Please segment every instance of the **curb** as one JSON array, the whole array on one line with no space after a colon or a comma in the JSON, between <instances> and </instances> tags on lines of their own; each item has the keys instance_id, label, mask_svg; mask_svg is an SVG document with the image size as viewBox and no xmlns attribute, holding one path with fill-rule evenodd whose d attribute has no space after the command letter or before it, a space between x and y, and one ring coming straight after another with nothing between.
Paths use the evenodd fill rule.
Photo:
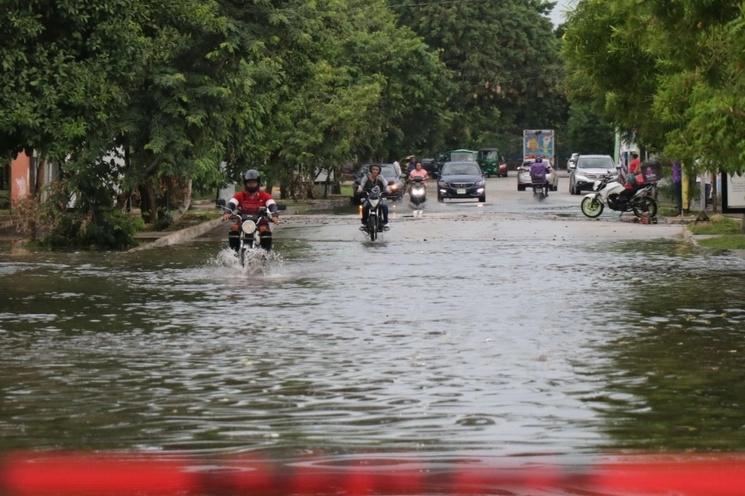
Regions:
<instances>
[{"instance_id":1,"label":"curb","mask_svg":"<svg viewBox=\"0 0 745 496\"><path fill-rule=\"evenodd\" d=\"M140 245L127 251L132 252L140 251L152 248L156 248L168 246L181 243L195 238L215 228L223 222L222 216L217 218L168 234L148 243Z\"/></svg>"}]
</instances>

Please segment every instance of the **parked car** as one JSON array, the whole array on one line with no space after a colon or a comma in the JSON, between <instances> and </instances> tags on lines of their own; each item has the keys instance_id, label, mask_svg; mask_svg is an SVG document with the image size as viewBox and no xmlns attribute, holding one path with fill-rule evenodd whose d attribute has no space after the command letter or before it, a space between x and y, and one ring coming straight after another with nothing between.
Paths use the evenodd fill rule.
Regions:
<instances>
[{"instance_id":1,"label":"parked car","mask_svg":"<svg viewBox=\"0 0 745 496\"><path fill-rule=\"evenodd\" d=\"M481 202L485 202L486 197L485 190L485 180L480 167L476 161L470 161L447 162L443 164L440 176L437 183L437 198L440 203L447 199L463 199L476 198Z\"/></svg>"},{"instance_id":2,"label":"parked car","mask_svg":"<svg viewBox=\"0 0 745 496\"><path fill-rule=\"evenodd\" d=\"M381 176L386 179L391 191L383 196L396 202L402 199L404 191L404 186L401 177L396 173L396 169L392 163L381 164ZM352 195L350 199L353 204L358 205L361 203L360 195L356 192L362 180L369 172L370 164L362 164L358 170L355 176Z\"/></svg>"},{"instance_id":3,"label":"parked car","mask_svg":"<svg viewBox=\"0 0 745 496\"><path fill-rule=\"evenodd\" d=\"M616 173L616 165L613 159L610 155L584 155L580 154L576 161L576 164L569 164L569 190L570 194L577 195L581 194L582 190L591 190L595 181L600 179L603 175Z\"/></svg>"},{"instance_id":4,"label":"parked car","mask_svg":"<svg viewBox=\"0 0 745 496\"><path fill-rule=\"evenodd\" d=\"M534 159L528 159L523 161L521 165L517 169L517 191L523 191L527 188L532 191L532 180L530 176L530 166L534 163ZM547 159L542 159L551 167L551 171L547 176L551 191L558 191L558 175L551 161Z\"/></svg>"}]
</instances>

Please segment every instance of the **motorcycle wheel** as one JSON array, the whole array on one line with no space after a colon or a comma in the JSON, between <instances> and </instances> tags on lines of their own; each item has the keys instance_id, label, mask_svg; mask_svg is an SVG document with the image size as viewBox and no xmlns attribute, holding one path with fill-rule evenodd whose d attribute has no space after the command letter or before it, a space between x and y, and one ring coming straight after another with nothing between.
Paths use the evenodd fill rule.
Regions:
<instances>
[{"instance_id":1,"label":"motorcycle wheel","mask_svg":"<svg viewBox=\"0 0 745 496\"><path fill-rule=\"evenodd\" d=\"M651 197L644 196L635 201L632 206L633 211L637 218L641 218L642 216L646 216L649 218L655 218L658 210L657 202Z\"/></svg>"},{"instance_id":2,"label":"motorcycle wheel","mask_svg":"<svg viewBox=\"0 0 745 496\"><path fill-rule=\"evenodd\" d=\"M239 254L241 267L242 265L244 268L247 262L247 248L244 246L239 249Z\"/></svg>"},{"instance_id":3,"label":"motorcycle wheel","mask_svg":"<svg viewBox=\"0 0 745 496\"><path fill-rule=\"evenodd\" d=\"M377 239L378 231L378 218L374 215L370 215L368 222L368 232L371 241L375 241Z\"/></svg>"},{"instance_id":4,"label":"motorcycle wheel","mask_svg":"<svg viewBox=\"0 0 745 496\"><path fill-rule=\"evenodd\" d=\"M587 198L587 197L582 200L581 205L581 209L583 214L589 218L596 218L602 214L604 207L603 203L599 201L595 198Z\"/></svg>"}]
</instances>

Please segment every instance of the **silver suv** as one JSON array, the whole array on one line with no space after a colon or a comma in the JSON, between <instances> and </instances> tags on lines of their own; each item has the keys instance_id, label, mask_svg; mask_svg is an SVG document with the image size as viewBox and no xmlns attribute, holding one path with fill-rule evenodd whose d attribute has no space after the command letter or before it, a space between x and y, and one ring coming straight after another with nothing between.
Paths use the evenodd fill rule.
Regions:
<instances>
[{"instance_id":1,"label":"silver suv","mask_svg":"<svg viewBox=\"0 0 745 496\"><path fill-rule=\"evenodd\" d=\"M582 190L591 190L595 181L600 179L603 175L616 172L616 165L610 155L579 155L574 164L569 163L569 194L580 195Z\"/></svg>"}]
</instances>

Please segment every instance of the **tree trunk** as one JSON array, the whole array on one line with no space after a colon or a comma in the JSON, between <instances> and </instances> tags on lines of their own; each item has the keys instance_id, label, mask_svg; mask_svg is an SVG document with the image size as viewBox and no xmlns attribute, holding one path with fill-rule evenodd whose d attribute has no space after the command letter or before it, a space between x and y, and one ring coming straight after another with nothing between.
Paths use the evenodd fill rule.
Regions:
<instances>
[{"instance_id":1,"label":"tree trunk","mask_svg":"<svg viewBox=\"0 0 745 496\"><path fill-rule=\"evenodd\" d=\"M148 181L138 187L139 188L141 199L141 216L145 222L145 223L150 224L157 220L157 213L156 196L151 183Z\"/></svg>"}]
</instances>

